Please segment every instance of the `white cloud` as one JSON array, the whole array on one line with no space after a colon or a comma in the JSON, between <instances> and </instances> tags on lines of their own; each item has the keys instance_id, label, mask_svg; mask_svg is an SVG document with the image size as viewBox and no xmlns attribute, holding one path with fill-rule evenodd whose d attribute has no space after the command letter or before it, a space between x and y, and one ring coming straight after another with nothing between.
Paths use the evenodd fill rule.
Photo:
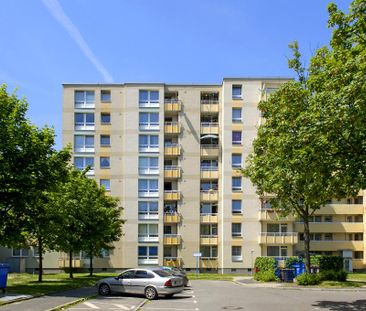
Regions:
<instances>
[{"instance_id":1,"label":"white cloud","mask_svg":"<svg viewBox=\"0 0 366 311\"><path fill-rule=\"evenodd\" d=\"M71 37L76 43L84 54L91 62L95 67L102 75L106 83L107 82L113 82L113 78L109 72L97 58L89 47L85 40L77 28L66 14L57 0L42 0L44 4L53 16L67 31Z\"/></svg>"}]
</instances>

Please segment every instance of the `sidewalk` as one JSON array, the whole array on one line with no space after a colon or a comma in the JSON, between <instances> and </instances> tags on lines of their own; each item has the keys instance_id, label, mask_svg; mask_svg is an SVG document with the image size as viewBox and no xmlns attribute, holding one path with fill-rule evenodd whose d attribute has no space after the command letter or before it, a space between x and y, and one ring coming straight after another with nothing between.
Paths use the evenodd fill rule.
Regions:
<instances>
[{"instance_id":1,"label":"sidewalk","mask_svg":"<svg viewBox=\"0 0 366 311\"><path fill-rule=\"evenodd\" d=\"M47 295L35 298L12 303L4 306L0 306L0 311L44 311L51 310L59 306L77 301L81 298L91 296L98 293L97 292L95 287L90 287L86 288L82 288L70 290L63 292L52 294ZM4 296L7 297L12 297L10 296Z\"/></svg>"}]
</instances>

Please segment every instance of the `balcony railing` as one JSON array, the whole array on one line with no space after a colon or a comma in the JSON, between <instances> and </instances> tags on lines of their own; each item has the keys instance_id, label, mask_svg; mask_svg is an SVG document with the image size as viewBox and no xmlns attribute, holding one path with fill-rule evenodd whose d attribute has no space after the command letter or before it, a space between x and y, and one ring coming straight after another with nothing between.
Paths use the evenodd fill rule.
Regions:
<instances>
[{"instance_id":1,"label":"balcony railing","mask_svg":"<svg viewBox=\"0 0 366 311\"><path fill-rule=\"evenodd\" d=\"M164 122L164 133L167 134L179 134L180 132L180 124L177 122Z\"/></svg>"},{"instance_id":2,"label":"balcony railing","mask_svg":"<svg viewBox=\"0 0 366 311\"><path fill-rule=\"evenodd\" d=\"M243 261L243 257L240 255L236 256L232 256L232 261L235 262L239 262Z\"/></svg>"},{"instance_id":3,"label":"balcony railing","mask_svg":"<svg viewBox=\"0 0 366 311\"><path fill-rule=\"evenodd\" d=\"M183 258L175 257L164 257L164 264L165 266L176 267L181 267L183 262L182 259Z\"/></svg>"},{"instance_id":4,"label":"balcony railing","mask_svg":"<svg viewBox=\"0 0 366 311\"><path fill-rule=\"evenodd\" d=\"M173 201L180 200L181 196L181 194L179 190L164 190L164 200L171 201Z\"/></svg>"},{"instance_id":5,"label":"balcony railing","mask_svg":"<svg viewBox=\"0 0 366 311\"><path fill-rule=\"evenodd\" d=\"M219 100L209 100L201 99L201 112L206 113L204 112L211 113L218 113L219 111Z\"/></svg>"},{"instance_id":6,"label":"balcony railing","mask_svg":"<svg viewBox=\"0 0 366 311\"><path fill-rule=\"evenodd\" d=\"M178 166L170 165L168 166L164 166L164 178L180 178L181 176L181 168Z\"/></svg>"},{"instance_id":7,"label":"balcony railing","mask_svg":"<svg viewBox=\"0 0 366 311\"><path fill-rule=\"evenodd\" d=\"M74 147L74 151L77 153L91 153L95 151L94 145L86 145L82 146L76 146Z\"/></svg>"},{"instance_id":8,"label":"balcony railing","mask_svg":"<svg viewBox=\"0 0 366 311\"><path fill-rule=\"evenodd\" d=\"M178 234L164 234L164 245L179 245L181 242L181 236Z\"/></svg>"},{"instance_id":9,"label":"balcony railing","mask_svg":"<svg viewBox=\"0 0 366 311\"><path fill-rule=\"evenodd\" d=\"M201 101L200 101L202 105L217 105L219 104L219 100L217 99L201 99Z\"/></svg>"},{"instance_id":10,"label":"balcony railing","mask_svg":"<svg viewBox=\"0 0 366 311\"><path fill-rule=\"evenodd\" d=\"M218 267L218 259L219 258L211 256L213 257L201 257L200 263L200 267L203 268L217 269Z\"/></svg>"},{"instance_id":11,"label":"balcony railing","mask_svg":"<svg viewBox=\"0 0 366 311\"><path fill-rule=\"evenodd\" d=\"M147 235L143 234L139 234L138 237L138 241L141 242L158 242L159 240L158 234L151 234Z\"/></svg>"},{"instance_id":12,"label":"balcony railing","mask_svg":"<svg viewBox=\"0 0 366 311\"><path fill-rule=\"evenodd\" d=\"M158 190L154 191L139 191L138 195L140 196L138 197L159 197L159 195Z\"/></svg>"},{"instance_id":13,"label":"balcony railing","mask_svg":"<svg viewBox=\"0 0 366 311\"><path fill-rule=\"evenodd\" d=\"M91 123L75 123L75 130L84 131L91 131L95 130L95 123L93 122Z\"/></svg>"},{"instance_id":14,"label":"balcony railing","mask_svg":"<svg viewBox=\"0 0 366 311\"><path fill-rule=\"evenodd\" d=\"M200 148L201 150L201 156L206 157L213 157L215 158L219 156L219 145L217 144L201 144Z\"/></svg>"},{"instance_id":15,"label":"balcony railing","mask_svg":"<svg viewBox=\"0 0 366 311\"><path fill-rule=\"evenodd\" d=\"M95 102L93 101L94 102L80 101L75 101L74 103L74 107L76 108L87 109L91 109L95 108Z\"/></svg>"},{"instance_id":16,"label":"balcony railing","mask_svg":"<svg viewBox=\"0 0 366 311\"><path fill-rule=\"evenodd\" d=\"M205 202L206 201L210 202L213 201L218 201L218 190L201 190L200 195L201 201Z\"/></svg>"},{"instance_id":17,"label":"balcony railing","mask_svg":"<svg viewBox=\"0 0 366 311\"><path fill-rule=\"evenodd\" d=\"M166 143L164 146L164 155L169 156L179 156L180 154L181 149L179 144L175 143Z\"/></svg>"},{"instance_id":18,"label":"balcony railing","mask_svg":"<svg viewBox=\"0 0 366 311\"><path fill-rule=\"evenodd\" d=\"M200 216L200 222L203 223L218 223L218 217L217 213L201 213Z\"/></svg>"},{"instance_id":19,"label":"balcony railing","mask_svg":"<svg viewBox=\"0 0 366 311\"><path fill-rule=\"evenodd\" d=\"M159 108L160 104L159 101L139 101L139 107L142 108Z\"/></svg>"},{"instance_id":20,"label":"balcony railing","mask_svg":"<svg viewBox=\"0 0 366 311\"><path fill-rule=\"evenodd\" d=\"M144 168L139 168L139 170L138 170L140 175L158 175L159 173L159 167L148 167Z\"/></svg>"},{"instance_id":21,"label":"balcony railing","mask_svg":"<svg viewBox=\"0 0 366 311\"><path fill-rule=\"evenodd\" d=\"M139 152L154 153L160 152L159 151L159 146L157 145L139 145Z\"/></svg>"},{"instance_id":22,"label":"balcony railing","mask_svg":"<svg viewBox=\"0 0 366 311\"><path fill-rule=\"evenodd\" d=\"M203 245L217 245L218 243L218 236L216 235L200 235L200 244Z\"/></svg>"},{"instance_id":23,"label":"balcony railing","mask_svg":"<svg viewBox=\"0 0 366 311\"><path fill-rule=\"evenodd\" d=\"M164 223L179 223L181 219L181 214L177 212L165 212L164 215Z\"/></svg>"},{"instance_id":24,"label":"balcony railing","mask_svg":"<svg viewBox=\"0 0 366 311\"><path fill-rule=\"evenodd\" d=\"M139 129L141 130L158 131L160 129L159 122L150 122L152 123L145 122L147 123L139 123Z\"/></svg>"},{"instance_id":25,"label":"balcony railing","mask_svg":"<svg viewBox=\"0 0 366 311\"><path fill-rule=\"evenodd\" d=\"M141 265L157 265L158 263L158 257L156 256L149 256L151 257L143 256L139 256L138 259L138 264Z\"/></svg>"},{"instance_id":26,"label":"balcony railing","mask_svg":"<svg viewBox=\"0 0 366 311\"><path fill-rule=\"evenodd\" d=\"M201 122L201 134L218 134L219 132L219 124L216 122Z\"/></svg>"},{"instance_id":27,"label":"balcony railing","mask_svg":"<svg viewBox=\"0 0 366 311\"><path fill-rule=\"evenodd\" d=\"M141 220L155 220L159 218L158 212L139 212L138 214L138 218Z\"/></svg>"},{"instance_id":28,"label":"balcony railing","mask_svg":"<svg viewBox=\"0 0 366 311\"><path fill-rule=\"evenodd\" d=\"M179 112L181 109L181 101L178 99L172 98L174 99L165 99L164 102L164 108L165 112Z\"/></svg>"},{"instance_id":29,"label":"balcony railing","mask_svg":"<svg viewBox=\"0 0 366 311\"><path fill-rule=\"evenodd\" d=\"M298 233L296 232L261 232L261 234L259 238L259 243L262 244L297 244L298 242Z\"/></svg>"}]
</instances>

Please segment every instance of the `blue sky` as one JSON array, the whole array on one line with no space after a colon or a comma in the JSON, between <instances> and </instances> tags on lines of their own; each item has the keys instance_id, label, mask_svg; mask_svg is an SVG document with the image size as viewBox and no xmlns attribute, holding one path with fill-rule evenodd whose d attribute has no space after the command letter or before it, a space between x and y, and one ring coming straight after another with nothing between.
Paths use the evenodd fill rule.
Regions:
<instances>
[{"instance_id":1,"label":"blue sky","mask_svg":"<svg viewBox=\"0 0 366 311\"><path fill-rule=\"evenodd\" d=\"M18 96L25 96L29 103L29 118L39 126L47 125L54 126L57 136L57 148L61 147L62 82L115 82L220 83L223 77L240 76L294 76L287 67L288 43L298 39L305 60L309 60L311 53L317 48L329 42L331 32L327 27L327 0L136 0L1 0L0 27L2 34L0 49L0 83L7 83L9 92L18 86ZM341 9L347 10L350 0L335 0Z\"/></svg>"}]
</instances>

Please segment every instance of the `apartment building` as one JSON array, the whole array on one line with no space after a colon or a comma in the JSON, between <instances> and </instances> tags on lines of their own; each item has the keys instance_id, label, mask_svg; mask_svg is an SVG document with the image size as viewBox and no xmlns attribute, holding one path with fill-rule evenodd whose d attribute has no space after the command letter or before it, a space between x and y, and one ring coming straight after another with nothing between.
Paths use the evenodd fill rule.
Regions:
<instances>
[{"instance_id":1,"label":"apartment building","mask_svg":"<svg viewBox=\"0 0 366 311\"><path fill-rule=\"evenodd\" d=\"M123 227L124 235L112 251L97 259L94 265L97 269L119 270L140 265L168 265L181 266L187 269L195 269L197 261L201 270L234 273L250 272L256 257L261 256L283 257L301 254L303 250L303 224L292 216L281 217L272 210L267 198L259 198L254 187L248 179L242 177L239 170L250 152L262 116L257 107L260 100L269 95L289 78L224 78L221 84L209 85L185 85L157 83L95 84L63 84L63 144L73 146L73 164L81 170L90 164L89 176L96 179L111 195L118 197L124 210L123 216L126 221ZM359 197L331 202L316 213L311 224L312 235L311 250L317 253L340 255L346 257L350 269L366 269L366 211L364 193L360 192ZM46 257L46 267L62 268L68 265L67 255L60 254L56 261L54 253ZM81 254L74 261L75 267L88 267L88 259ZM28 265L28 270L37 265L35 257Z\"/></svg>"}]
</instances>

